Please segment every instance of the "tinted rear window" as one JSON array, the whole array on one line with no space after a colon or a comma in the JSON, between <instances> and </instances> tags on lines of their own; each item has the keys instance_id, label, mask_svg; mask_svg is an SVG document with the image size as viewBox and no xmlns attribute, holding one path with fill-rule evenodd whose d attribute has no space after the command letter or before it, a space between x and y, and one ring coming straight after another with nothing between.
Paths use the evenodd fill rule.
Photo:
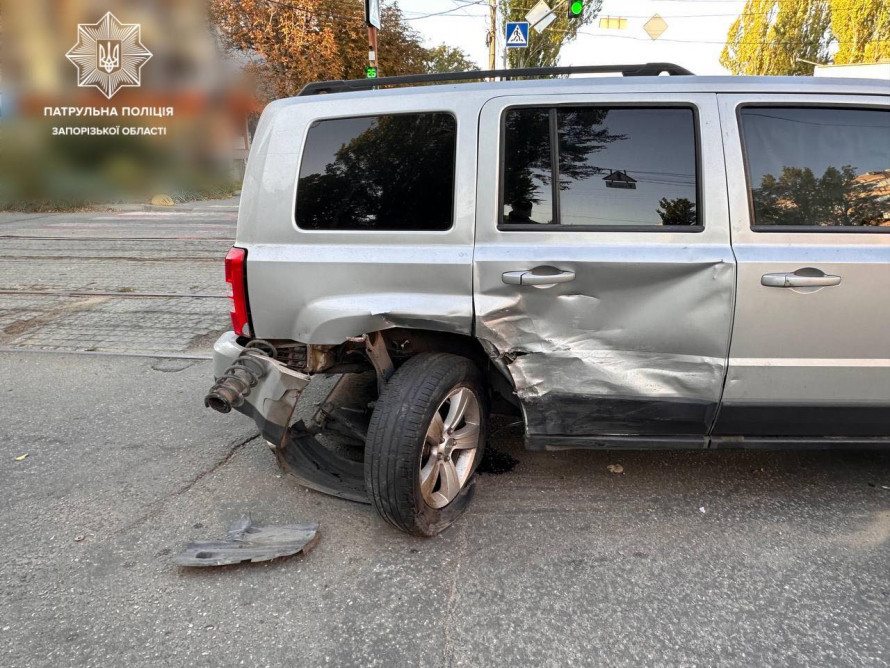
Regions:
<instances>
[{"instance_id":1,"label":"tinted rear window","mask_svg":"<svg viewBox=\"0 0 890 668\"><path fill-rule=\"evenodd\" d=\"M870 109L834 108L743 107L740 113L747 163L754 226L863 227L890 226L890 111Z\"/></svg>"},{"instance_id":2,"label":"tinted rear window","mask_svg":"<svg viewBox=\"0 0 890 668\"><path fill-rule=\"evenodd\" d=\"M301 163L296 200L296 221L300 228L313 230L424 231L449 229L452 223L455 165L456 119L446 112L355 117L317 121L312 124L308 134Z\"/></svg>"}]
</instances>

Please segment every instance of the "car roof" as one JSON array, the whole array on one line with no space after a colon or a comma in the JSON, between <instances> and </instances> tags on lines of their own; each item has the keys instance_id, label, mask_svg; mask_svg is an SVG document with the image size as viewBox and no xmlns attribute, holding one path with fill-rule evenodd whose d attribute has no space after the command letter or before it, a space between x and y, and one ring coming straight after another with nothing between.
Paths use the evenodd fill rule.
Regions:
<instances>
[{"instance_id":1,"label":"car roof","mask_svg":"<svg viewBox=\"0 0 890 668\"><path fill-rule=\"evenodd\" d=\"M890 95L890 83L872 79L866 79L796 76L687 76L583 76L555 79L549 78L486 82L430 84L381 89L332 92L334 99L374 99L436 94L453 95L457 92L472 93L486 92L495 96L551 93L596 92L628 93L633 92L654 93L658 92L795 94ZM317 102L328 95L313 95L307 98Z\"/></svg>"}]
</instances>

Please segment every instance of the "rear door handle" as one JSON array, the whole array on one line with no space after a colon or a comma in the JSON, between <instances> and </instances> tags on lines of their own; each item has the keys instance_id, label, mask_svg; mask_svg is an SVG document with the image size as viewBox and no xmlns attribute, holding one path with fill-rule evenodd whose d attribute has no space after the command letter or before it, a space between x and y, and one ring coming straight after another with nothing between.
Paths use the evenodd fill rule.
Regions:
<instances>
[{"instance_id":1,"label":"rear door handle","mask_svg":"<svg viewBox=\"0 0 890 668\"><path fill-rule=\"evenodd\" d=\"M829 275L815 276L801 275L794 273L771 273L762 275L761 284L768 287L790 288L799 287L814 287L835 286L841 283L841 277L836 275Z\"/></svg>"},{"instance_id":2,"label":"rear door handle","mask_svg":"<svg viewBox=\"0 0 890 668\"><path fill-rule=\"evenodd\" d=\"M525 270L523 271L511 271L502 273L502 279L505 284L539 286L570 282L575 279L575 271L561 271L551 274L535 273L535 270Z\"/></svg>"}]
</instances>

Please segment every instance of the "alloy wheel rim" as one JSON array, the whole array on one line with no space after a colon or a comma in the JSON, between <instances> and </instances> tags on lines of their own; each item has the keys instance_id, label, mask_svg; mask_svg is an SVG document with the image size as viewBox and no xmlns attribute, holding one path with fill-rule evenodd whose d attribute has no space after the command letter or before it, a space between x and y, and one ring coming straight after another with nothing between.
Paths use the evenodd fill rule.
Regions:
<instances>
[{"instance_id":1,"label":"alloy wheel rim","mask_svg":"<svg viewBox=\"0 0 890 668\"><path fill-rule=\"evenodd\" d=\"M433 508L442 508L454 500L466 483L472 472L478 450L480 434L480 413L479 402L473 391L464 386L455 389L445 398L436 411L426 434L420 460L419 479L421 495L424 501Z\"/></svg>"}]
</instances>

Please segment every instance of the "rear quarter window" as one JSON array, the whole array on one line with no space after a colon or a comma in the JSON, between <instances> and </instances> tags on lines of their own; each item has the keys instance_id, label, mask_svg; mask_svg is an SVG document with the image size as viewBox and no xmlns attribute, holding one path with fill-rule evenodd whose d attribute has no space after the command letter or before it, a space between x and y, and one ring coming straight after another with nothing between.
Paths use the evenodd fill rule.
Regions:
<instances>
[{"instance_id":1,"label":"rear quarter window","mask_svg":"<svg viewBox=\"0 0 890 668\"><path fill-rule=\"evenodd\" d=\"M829 107L774 107L746 106L739 110L745 153L753 229L763 231L793 228L816 231L823 230L852 229L890 232L890 110Z\"/></svg>"},{"instance_id":2,"label":"rear quarter window","mask_svg":"<svg viewBox=\"0 0 890 668\"><path fill-rule=\"evenodd\" d=\"M365 116L315 121L310 127L305 144L298 178L295 214L298 227L307 230L428 231L448 230L451 226L453 217L456 141L456 119L450 113L429 113Z\"/></svg>"}]
</instances>

